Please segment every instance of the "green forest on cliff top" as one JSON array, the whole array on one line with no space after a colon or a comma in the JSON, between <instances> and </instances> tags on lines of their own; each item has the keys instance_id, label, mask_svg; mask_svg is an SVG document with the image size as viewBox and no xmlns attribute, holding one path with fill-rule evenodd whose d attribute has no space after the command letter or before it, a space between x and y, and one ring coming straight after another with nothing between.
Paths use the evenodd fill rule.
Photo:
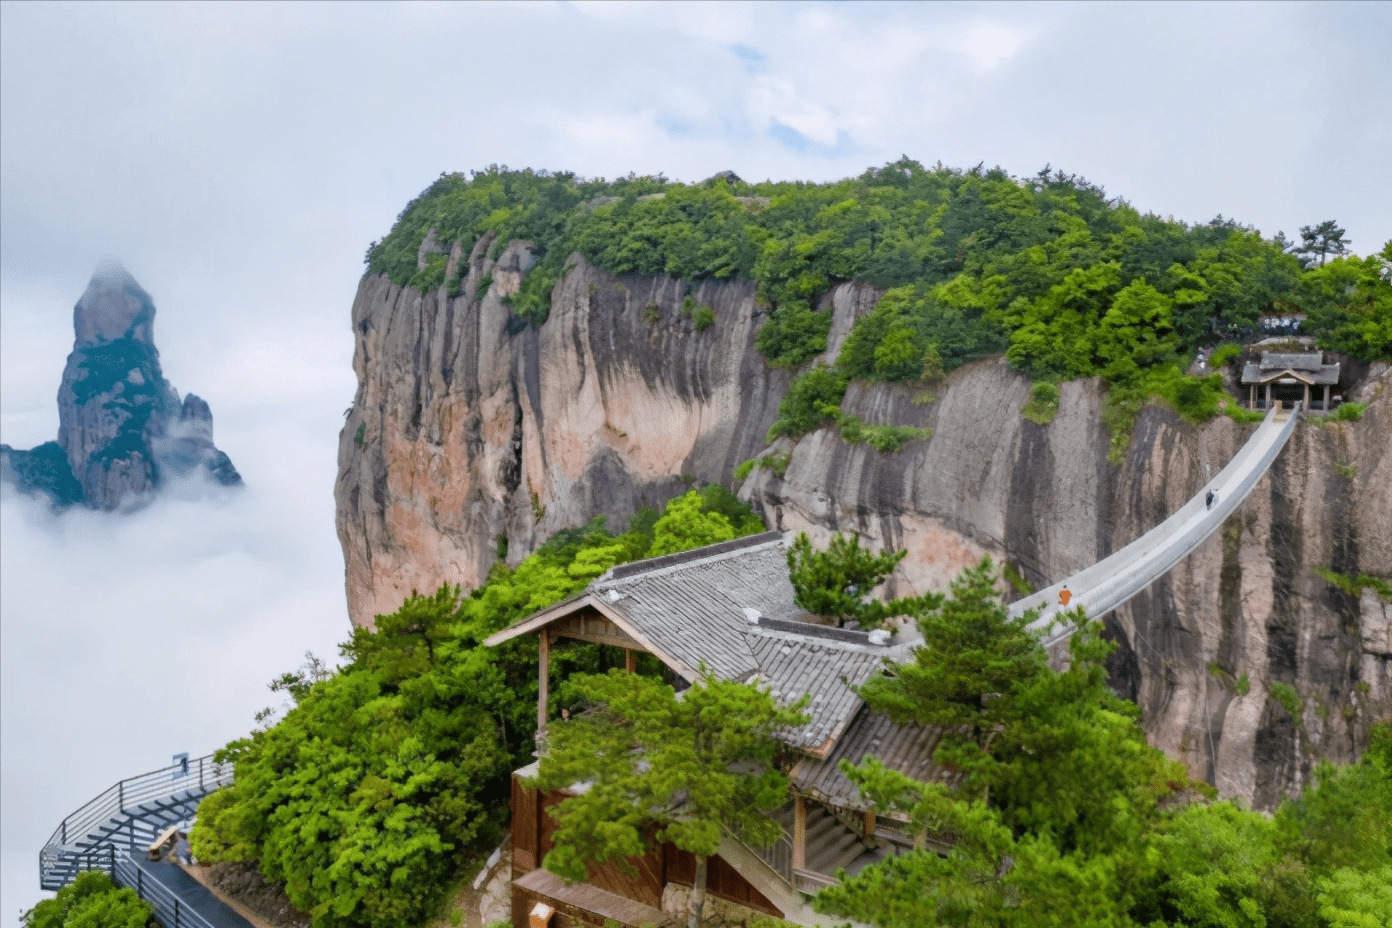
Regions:
<instances>
[{"instance_id":1,"label":"green forest on cliff top","mask_svg":"<svg viewBox=\"0 0 1392 928\"><path fill-rule=\"evenodd\" d=\"M799 368L825 350L831 313L817 311L820 298L842 281L864 281L887 291L875 311L858 321L831 374L801 384L803 415L784 415L778 431L792 435L832 422L848 380L913 381L933 379L973 358L1004 353L1013 366L1041 385L1098 374L1109 384L1107 419L1121 450L1139 406L1156 397L1197 422L1220 411L1221 378L1183 375L1198 350L1252 336L1262 315L1306 315L1303 331L1318 337L1320 346L1364 360L1392 357L1392 241L1368 259L1347 255L1340 236L1310 235L1299 248L1221 216L1198 226L1142 213L1079 177L1047 169L1022 179L1000 170L928 168L906 158L840 182L746 182L725 175L687 186L658 176L587 180L571 174L492 167L469 175L445 174L406 207L388 236L367 250L367 271L422 290L444 286L457 295L461 280L445 281L446 255L433 253L418 270L419 248L431 228L442 248L459 241L467 251L484 233L495 232L494 255L510 240L528 240L538 261L510 303L518 319L540 325L547 318L551 291L574 252L614 274L665 274L688 281L753 279L766 317L756 343L770 364Z\"/></svg>"}]
</instances>

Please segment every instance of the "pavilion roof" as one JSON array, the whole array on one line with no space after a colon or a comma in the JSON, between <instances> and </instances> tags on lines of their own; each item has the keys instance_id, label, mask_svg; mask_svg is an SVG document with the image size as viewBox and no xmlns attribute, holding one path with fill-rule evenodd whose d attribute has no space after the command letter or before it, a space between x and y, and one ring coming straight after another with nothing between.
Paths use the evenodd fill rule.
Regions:
<instances>
[{"instance_id":1,"label":"pavilion roof","mask_svg":"<svg viewBox=\"0 0 1392 928\"><path fill-rule=\"evenodd\" d=\"M826 626L797 606L788 576L787 555L782 534L771 532L616 567L592 582L584 593L540 612L487 639L489 646L536 631L589 609L598 613L688 681L698 678L701 666L722 679L762 681L781 702L790 703L808 693L810 722L781 736L791 746L819 757L831 751L863 704L855 691L887 660L907 661L909 648L881 643L883 636Z\"/></svg>"}]
</instances>

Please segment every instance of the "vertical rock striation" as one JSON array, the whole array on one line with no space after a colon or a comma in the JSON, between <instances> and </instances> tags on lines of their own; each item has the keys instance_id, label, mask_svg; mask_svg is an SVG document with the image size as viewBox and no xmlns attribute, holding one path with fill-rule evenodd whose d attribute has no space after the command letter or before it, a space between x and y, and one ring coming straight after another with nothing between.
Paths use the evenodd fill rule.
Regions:
<instances>
[{"instance_id":1,"label":"vertical rock striation","mask_svg":"<svg viewBox=\"0 0 1392 928\"><path fill-rule=\"evenodd\" d=\"M29 451L1 448L5 479L26 491L46 493L58 506L79 503L94 509L113 510L127 499L147 496L170 478L202 474L224 486L242 483L228 456L215 447L212 438L212 415L207 403L192 393L182 400L163 376L153 338L154 304L149 296L119 263L99 267L74 309L75 344L66 364L58 394L59 438Z\"/></svg>"},{"instance_id":2,"label":"vertical rock striation","mask_svg":"<svg viewBox=\"0 0 1392 928\"><path fill-rule=\"evenodd\" d=\"M1099 381L1063 384L1059 414L1047 427L1022 418L1030 384L1000 359L967 364L934 389L853 383L842 408L865 421L933 429L892 455L844 442L833 428L763 447L790 374L767 367L752 343L760 319L752 283L609 276L577 257L553 293L550 318L538 328L515 319L505 303L532 263L528 245L514 241L499 253L487 236L466 255L456 245L445 279L462 272L460 296L398 288L381 276L363 279L353 309L359 391L341 438L336 494L350 615L358 625L396 608L411 590L432 591L444 581L476 586L499 559L515 564L553 533L603 515L619 526L642 505L657 505L695 480L731 483L733 467L755 454L788 455L786 468L755 468L737 489L774 528L826 538L836 531L857 531L874 545L909 549L887 592L942 590L955 572L989 554L1038 588L1093 563L1160 522L1223 467L1252 429L1224 417L1195 428L1161 406L1144 409L1123 464L1109 464ZM1106 621L1118 646L1110 667L1115 689L1138 703L1152 741L1230 794L1265 808L1302 786L1318 756L1349 761L1362 750L1372 720L1392 714L1392 608L1367 589L1351 597L1314 571L1392 576L1392 392L1386 368L1370 372L1369 409L1358 423L1301 423L1285 452L1223 532ZM831 351L880 295L866 284L835 287L822 306L833 315ZM715 324L700 332L684 310L688 298L715 311ZM1271 695L1273 683L1292 687L1302 700L1295 718Z\"/></svg>"}]
</instances>

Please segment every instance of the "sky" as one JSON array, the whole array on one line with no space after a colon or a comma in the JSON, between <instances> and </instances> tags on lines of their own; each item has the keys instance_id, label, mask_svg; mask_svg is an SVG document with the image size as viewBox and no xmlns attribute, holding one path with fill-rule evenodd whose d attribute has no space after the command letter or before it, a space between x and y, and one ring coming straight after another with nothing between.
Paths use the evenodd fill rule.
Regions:
<instances>
[{"instance_id":1,"label":"sky","mask_svg":"<svg viewBox=\"0 0 1392 928\"><path fill-rule=\"evenodd\" d=\"M1392 4L642 4L636 3L60 4L0 2L0 441L25 449L57 436L56 391L72 340L71 311L99 260L119 258L157 302L156 339L168 380L211 403L218 441L247 480L237 494L191 485L138 512L54 514L6 490L0 507L0 924L38 899L36 852L64 815L119 779L164 765L175 752L206 753L249 731L257 708L279 703L264 684L311 651L330 659L348 630L332 498L338 432L355 390L349 312L368 243L385 235L401 208L441 173L502 164L612 177L635 172L694 182L728 169L747 179L836 180L908 155L926 164L998 166L1028 176L1047 165L1083 176L1141 210L1198 223L1222 214L1272 235L1335 218L1363 255L1392 239L1392 188L1386 181L1392 142Z\"/></svg>"}]
</instances>

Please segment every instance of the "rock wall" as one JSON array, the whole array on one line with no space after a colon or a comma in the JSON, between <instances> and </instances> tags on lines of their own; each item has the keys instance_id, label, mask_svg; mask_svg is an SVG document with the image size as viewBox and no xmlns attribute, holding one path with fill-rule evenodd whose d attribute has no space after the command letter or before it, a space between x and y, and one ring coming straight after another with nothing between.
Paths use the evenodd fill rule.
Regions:
<instances>
[{"instance_id":1,"label":"rock wall","mask_svg":"<svg viewBox=\"0 0 1392 928\"><path fill-rule=\"evenodd\" d=\"M467 255L451 254L450 264L469 261L459 297L451 298L444 288L425 295L375 276L362 281L353 309L359 390L341 436L336 494L350 616L357 625L396 609L412 590L433 591L444 581L475 587L500 557L515 564L553 533L603 514L618 528L642 505L660 505L694 481L726 481L736 465L759 451L790 377L766 367L752 345L757 317L752 283L705 283L693 287L670 277L615 277L579 259L555 289L549 320L538 329L519 322L502 300L515 292L532 259L525 243L512 243L490 260L491 238L484 238ZM714 311L715 322L700 332L684 309L687 298ZM480 300L477 290L483 280L492 282Z\"/></svg>"},{"instance_id":2,"label":"rock wall","mask_svg":"<svg viewBox=\"0 0 1392 928\"><path fill-rule=\"evenodd\" d=\"M786 469L755 468L737 491L775 528L825 537L853 529L874 545L909 549L887 592L944 589L955 572L987 555L1010 564L1034 587L1049 584L1119 548L1167 516L1225 464L1253 429L1223 417L1196 429L1161 406L1144 409L1123 464L1109 464L1098 381L1065 383L1056 420L1043 427L1021 417L1030 384L999 359L968 364L931 391L883 384L852 384L844 408L867 422L931 427L933 435L890 455L846 443L831 429L763 446L790 375L767 367L752 344L759 320L752 284L609 276L577 258L554 292L549 321L537 329L512 318L505 303L532 262L526 243L510 243L493 262L487 237L466 256L456 247L449 270L468 262L459 297L401 289L380 277L363 279L353 310L359 392L342 434L336 495L351 618L360 625L445 581L476 586L500 557L514 564L555 531L603 514L618 527L641 505L658 505L694 480L730 483L734 465L757 454L788 455ZM1119 646L1111 666L1114 687L1140 704L1151 740L1223 790L1264 808L1301 786L1318 756L1349 761L1363 748L1371 722L1392 712L1392 609L1367 590L1352 598L1316 575L1314 567L1392 577L1392 393L1386 368L1370 371L1369 407L1361 422L1300 426L1276 464L1221 534L1106 621ZM880 294L865 284L843 284L823 302L833 316L831 355L856 317L869 311ZM683 308L687 297L714 310L716 323L699 333ZM1290 685L1303 700L1296 719L1270 695L1272 682Z\"/></svg>"},{"instance_id":3,"label":"rock wall","mask_svg":"<svg viewBox=\"0 0 1392 928\"><path fill-rule=\"evenodd\" d=\"M181 401L176 390L164 379L153 337L155 309L152 299L124 268L114 262L98 268L74 310L75 345L67 360L58 394L59 426L58 440L25 452L0 446L5 480L29 492L44 492L58 505L75 503L110 511L128 500L145 497L171 477L184 477L200 473L223 485L238 485L242 480L227 456L213 445L212 413L207 403L191 393Z\"/></svg>"}]
</instances>

